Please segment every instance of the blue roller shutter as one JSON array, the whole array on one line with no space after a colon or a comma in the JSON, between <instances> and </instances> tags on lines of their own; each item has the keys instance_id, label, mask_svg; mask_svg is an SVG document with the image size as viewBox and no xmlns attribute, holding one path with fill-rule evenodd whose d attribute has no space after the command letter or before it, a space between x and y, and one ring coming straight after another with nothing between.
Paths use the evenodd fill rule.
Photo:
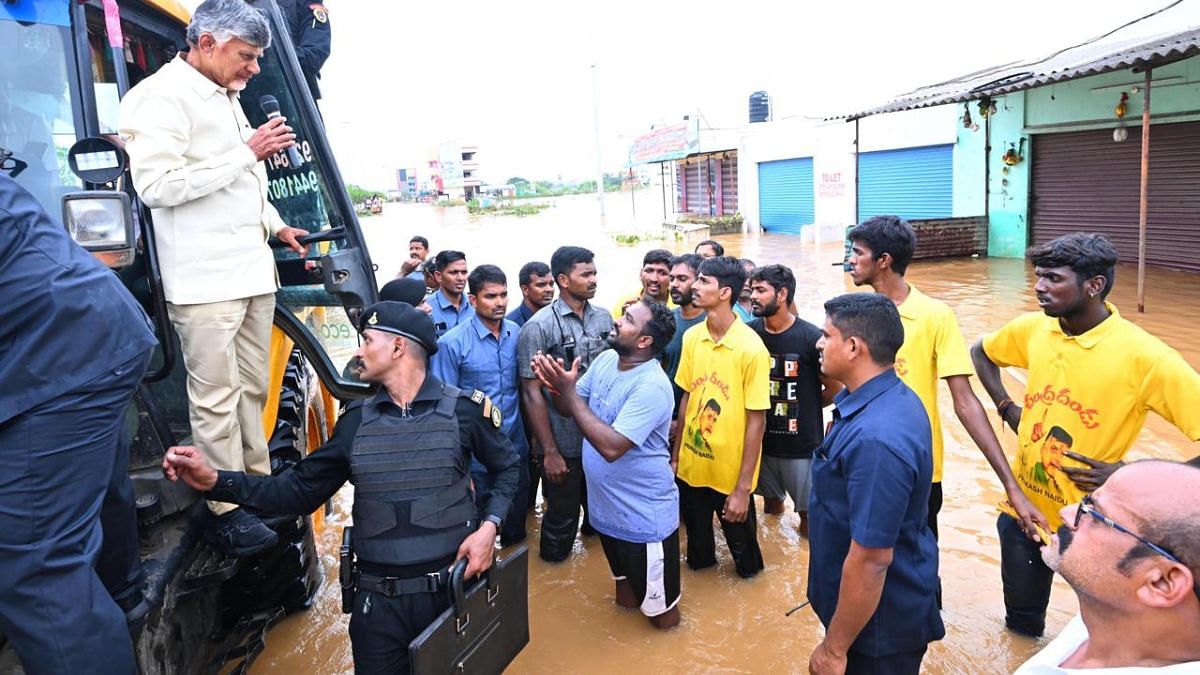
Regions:
<instances>
[{"instance_id":1,"label":"blue roller shutter","mask_svg":"<svg viewBox=\"0 0 1200 675\"><path fill-rule=\"evenodd\" d=\"M858 210L860 221L879 215L897 215L906 219L952 217L952 145L931 146L864 153L859 155Z\"/></svg>"},{"instance_id":2,"label":"blue roller shutter","mask_svg":"<svg viewBox=\"0 0 1200 675\"><path fill-rule=\"evenodd\" d=\"M813 159L808 157L759 163L758 169L760 223L765 230L778 233L800 234L800 226L814 223Z\"/></svg>"}]
</instances>

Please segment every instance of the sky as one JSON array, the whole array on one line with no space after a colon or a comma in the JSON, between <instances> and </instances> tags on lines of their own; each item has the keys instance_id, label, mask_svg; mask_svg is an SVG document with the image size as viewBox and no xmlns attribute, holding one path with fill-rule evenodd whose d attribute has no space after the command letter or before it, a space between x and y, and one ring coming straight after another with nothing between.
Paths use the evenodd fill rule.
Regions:
<instances>
[{"instance_id":1,"label":"sky","mask_svg":"<svg viewBox=\"0 0 1200 675\"><path fill-rule=\"evenodd\" d=\"M775 117L836 115L879 104L911 89L991 66L1040 57L1091 38L1170 4L1171 0L1007 0L998 3L961 0L837 0L829 2L738 0L610 0L605 3L551 2L547 0L428 2L381 0L327 0L333 34L332 54L321 74L322 108L333 147L346 180L377 189L394 188L396 168L420 166L441 141L453 140L479 146L480 172L486 181L503 182L509 178L582 180L594 177L597 169L594 111L598 113L603 170L621 171L631 139L660 124L699 114L702 126L733 129L747 123L749 94L762 89L772 94ZM1184 0L1178 5L1113 37L1151 35L1200 25L1200 0Z\"/></svg>"}]
</instances>

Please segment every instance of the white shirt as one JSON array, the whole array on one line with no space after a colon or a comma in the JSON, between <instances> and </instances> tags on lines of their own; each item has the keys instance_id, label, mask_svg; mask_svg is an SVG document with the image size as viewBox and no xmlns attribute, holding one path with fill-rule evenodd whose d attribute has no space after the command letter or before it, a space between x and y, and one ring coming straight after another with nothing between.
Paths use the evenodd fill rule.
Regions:
<instances>
[{"instance_id":1,"label":"white shirt","mask_svg":"<svg viewBox=\"0 0 1200 675\"><path fill-rule=\"evenodd\" d=\"M1076 652L1088 638L1087 628L1080 615L1076 615L1055 639L1016 670L1014 675L1193 675L1200 673L1200 661L1196 661L1159 667L1146 667L1080 668L1064 668L1060 665Z\"/></svg>"},{"instance_id":2,"label":"white shirt","mask_svg":"<svg viewBox=\"0 0 1200 675\"><path fill-rule=\"evenodd\" d=\"M277 287L273 254L265 241L285 225L267 198L268 179L264 166L245 143L254 133L242 110L237 93L221 87L196 70L181 55L130 90L121 103L119 128L129 154L133 182L142 200L151 208L166 301L180 305L216 302L273 293Z\"/></svg>"}]
</instances>

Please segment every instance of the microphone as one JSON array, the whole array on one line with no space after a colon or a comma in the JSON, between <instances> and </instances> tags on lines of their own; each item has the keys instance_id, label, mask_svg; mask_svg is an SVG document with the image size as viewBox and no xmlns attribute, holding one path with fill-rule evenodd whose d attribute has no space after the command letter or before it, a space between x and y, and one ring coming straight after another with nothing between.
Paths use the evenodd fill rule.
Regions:
<instances>
[{"instance_id":1,"label":"microphone","mask_svg":"<svg viewBox=\"0 0 1200 675\"><path fill-rule=\"evenodd\" d=\"M267 94L260 97L260 106L268 120L281 116L280 106L277 100L274 96ZM302 166L304 162L295 145L287 148L286 151L291 167L296 168Z\"/></svg>"}]
</instances>

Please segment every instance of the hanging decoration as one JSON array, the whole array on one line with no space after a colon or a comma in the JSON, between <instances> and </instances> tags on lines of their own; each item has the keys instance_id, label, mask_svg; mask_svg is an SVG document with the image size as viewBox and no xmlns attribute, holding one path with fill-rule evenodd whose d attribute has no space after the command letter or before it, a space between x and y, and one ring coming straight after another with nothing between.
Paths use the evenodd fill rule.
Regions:
<instances>
[{"instance_id":1,"label":"hanging decoration","mask_svg":"<svg viewBox=\"0 0 1200 675\"><path fill-rule=\"evenodd\" d=\"M1026 139L1023 137L1019 139L1019 143L1009 143L1007 149L1002 157L1003 163L1007 166L1014 166L1024 160L1023 151Z\"/></svg>"},{"instance_id":2,"label":"hanging decoration","mask_svg":"<svg viewBox=\"0 0 1200 675\"><path fill-rule=\"evenodd\" d=\"M986 96L979 101L978 106L979 114L986 119L997 112L997 106L994 100Z\"/></svg>"},{"instance_id":3,"label":"hanging decoration","mask_svg":"<svg viewBox=\"0 0 1200 675\"><path fill-rule=\"evenodd\" d=\"M969 109L969 103L964 103L964 112L961 120L963 127L972 131L977 131L979 127L972 119Z\"/></svg>"},{"instance_id":4,"label":"hanging decoration","mask_svg":"<svg viewBox=\"0 0 1200 675\"><path fill-rule=\"evenodd\" d=\"M1119 101L1114 110L1115 114L1118 119L1117 125L1113 132L1113 138L1114 142L1124 142L1128 137L1128 131L1125 126L1125 122L1124 118L1127 112L1129 96L1127 92L1122 92Z\"/></svg>"}]
</instances>

